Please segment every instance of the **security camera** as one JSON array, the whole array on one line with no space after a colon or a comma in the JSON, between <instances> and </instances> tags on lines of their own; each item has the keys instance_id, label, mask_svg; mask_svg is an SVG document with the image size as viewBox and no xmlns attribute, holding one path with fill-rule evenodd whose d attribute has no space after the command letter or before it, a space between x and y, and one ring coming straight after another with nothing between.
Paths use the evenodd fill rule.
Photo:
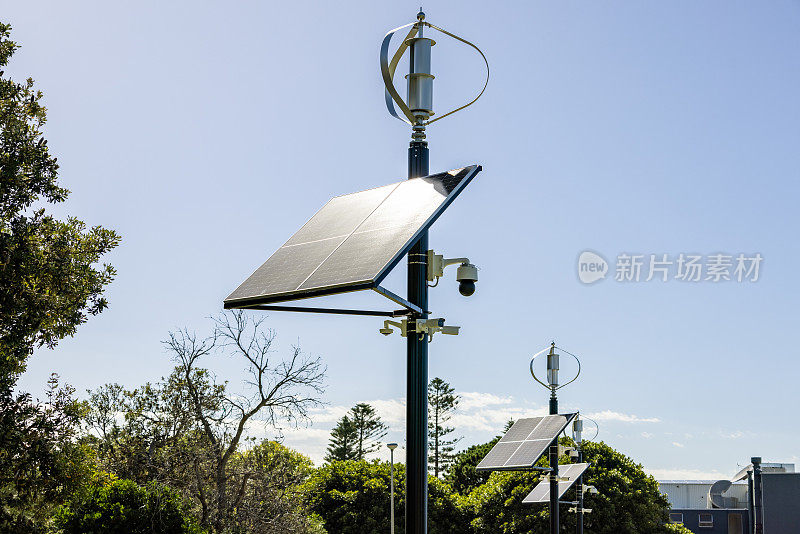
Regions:
<instances>
[{"instance_id":1,"label":"security camera","mask_svg":"<svg viewBox=\"0 0 800 534\"><path fill-rule=\"evenodd\" d=\"M469 296L475 292L475 283L478 279L477 267L471 263L469 259L465 257L445 259L442 255L435 254L433 250L427 250L427 280L435 283L429 287L435 287L438 283L439 279L443 274L446 267L452 265L459 265L456 278L459 283L459 290L462 295Z\"/></svg>"},{"instance_id":2,"label":"security camera","mask_svg":"<svg viewBox=\"0 0 800 534\"><path fill-rule=\"evenodd\" d=\"M478 279L478 271L476 266L470 263L463 263L458 267L456 279L459 283L459 292L464 296L471 296L475 291L475 283Z\"/></svg>"}]
</instances>

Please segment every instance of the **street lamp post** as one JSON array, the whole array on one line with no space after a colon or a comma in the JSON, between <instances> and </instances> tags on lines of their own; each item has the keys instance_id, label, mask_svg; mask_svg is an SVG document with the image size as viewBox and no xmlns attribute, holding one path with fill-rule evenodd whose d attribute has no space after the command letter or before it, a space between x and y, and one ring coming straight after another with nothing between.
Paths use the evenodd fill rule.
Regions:
<instances>
[{"instance_id":1,"label":"street lamp post","mask_svg":"<svg viewBox=\"0 0 800 534\"><path fill-rule=\"evenodd\" d=\"M388 443L387 446L390 450L390 518L390 533L394 534L394 479L393 458L393 454L398 445L397 443Z\"/></svg>"}]
</instances>

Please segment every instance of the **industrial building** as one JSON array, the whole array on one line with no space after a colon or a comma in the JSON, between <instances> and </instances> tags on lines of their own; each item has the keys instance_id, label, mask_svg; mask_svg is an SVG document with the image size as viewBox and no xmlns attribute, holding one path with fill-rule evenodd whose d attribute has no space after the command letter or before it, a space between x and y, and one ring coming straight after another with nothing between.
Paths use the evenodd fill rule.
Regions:
<instances>
[{"instance_id":1,"label":"industrial building","mask_svg":"<svg viewBox=\"0 0 800 534\"><path fill-rule=\"evenodd\" d=\"M659 481L660 491L666 495L670 503L669 522L682 524L696 534L800 534L800 473L795 473L794 464L780 463L761 463L761 458L753 457L749 465L742 469L729 480L669 480Z\"/></svg>"}]
</instances>

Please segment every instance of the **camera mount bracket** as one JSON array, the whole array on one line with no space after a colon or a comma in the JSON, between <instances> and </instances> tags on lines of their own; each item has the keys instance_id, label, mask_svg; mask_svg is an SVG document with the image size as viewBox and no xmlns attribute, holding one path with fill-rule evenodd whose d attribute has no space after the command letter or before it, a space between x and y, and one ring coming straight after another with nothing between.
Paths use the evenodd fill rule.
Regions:
<instances>
[{"instance_id":1,"label":"camera mount bracket","mask_svg":"<svg viewBox=\"0 0 800 534\"><path fill-rule=\"evenodd\" d=\"M426 333L429 337L429 342L432 341L434 334L438 332L447 335L458 335L460 330L460 326L445 326L445 320L442 318L434 318L432 319L402 319L401 321L385 320L384 325L379 331L382 334L387 336L392 334L395 328L399 330L401 337L416 334L423 338Z\"/></svg>"}]
</instances>

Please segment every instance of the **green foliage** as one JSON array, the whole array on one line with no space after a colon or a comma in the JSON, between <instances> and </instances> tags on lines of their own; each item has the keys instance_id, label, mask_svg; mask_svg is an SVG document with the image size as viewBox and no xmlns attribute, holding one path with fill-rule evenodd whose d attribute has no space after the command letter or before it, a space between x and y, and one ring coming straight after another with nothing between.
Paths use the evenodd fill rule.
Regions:
<instances>
[{"instance_id":1,"label":"green foliage","mask_svg":"<svg viewBox=\"0 0 800 534\"><path fill-rule=\"evenodd\" d=\"M663 531L666 534L692 534L692 531L688 529L688 528L681 524L665 524Z\"/></svg>"},{"instance_id":2,"label":"green foliage","mask_svg":"<svg viewBox=\"0 0 800 534\"><path fill-rule=\"evenodd\" d=\"M358 431L352 419L346 414L337 423L335 427L331 430L331 434L325 460L327 462L355 460L357 458L356 445L358 438Z\"/></svg>"},{"instance_id":3,"label":"green foliage","mask_svg":"<svg viewBox=\"0 0 800 534\"><path fill-rule=\"evenodd\" d=\"M33 400L29 394L0 394L0 532L28 534L47 530L54 507L66 500L71 493L78 491L88 481L103 477L95 470L93 450L75 441L82 417L86 411L85 405L74 398L74 391L70 386L59 387L57 375L51 375L45 401Z\"/></svg>"},{"instance_id":4,"label":"green foliage","mask_svg":"<svg viewBox=\"0 0 800 534\"><path fill-rule=\"evenodd\" d=\"M360 461L334 461L317 469L310 477L304 488L309 505L310 510L321 517L328 532L340 534L356 534L386 531L389 521L390 466L384 463ZM395 464L395 512L396 526L404 508L402 496L405 479L402 466Z\"/></svg>"},{"instance_id":5,"label":"green foliage","mask_svg":"<svg viewBox=\"0 0 800 534\"><path fill-rule=\"evenodd\" d=\"M386 435L387 431L387 427L380 419L373 407L365 403L359 403L350 409L350 416L357 431L356 455L355 460L364 460L367 454L370 454L380 449L381 445L378 441Z\"/></svg>"},{"instance_id":6,"label":"green foliage","mask_svg":"<svg viewBox=\"0 0 800 534\"><path fill-rule=\"evenodd\" d=\"M231 462L231 472L245 473L246 483L237 487L243 491L231 523L231 530L244 533L282 533L287 532L312 534L324 532L320 521L306 512L302 486L313 471L313 464L309 458L274 441L265 441L237 454Z\"/></svg>"},{"instance_id":7,"label":"green foliage","mask_svg":"<svg viewBox=\"0 0 800 534\"><path fill-rule=\"evenodd\" d=\"M358 403L348 413L339 420L332 431L325 461L364 460L366 456L380 449L381 444L377 441L386 435L387 427L380 419L373 407L365 403Z\"/></svg>"},{"instance_id":8,"label":"green foliage","mask_svg":"<svg viewBox=\"0 0 800 534\"><path fill-rule=\"evenodd\" d=\"M584 458L591 464L585 475L587 483L596 487L600 494L587 497L587 506L594 511L585 518L586 533L609 534L632 534L657 532L662 529L667 516L668 502L665 496L660 493L657 481L651 476L646 474L641 465L602 442L596 443L584 443Z\"/></svg>"},{"instance_id":9,"label":"green foliage","mask_svg":"<svg viewBox=\"0 0 800 534\"><path fill-rule=\"evenodd\" d=\"M310 510L321 518L328 532L340 534L359 534L382 533L388 531L390 516L389 496L390 492L390 464L373 461L334 461L319 468L313 473L304 487ZM446 534L468 532L468 518L459 505L457 496L448 484L431 476L429 480L429 495L428 506L429 520L428 531L432 534ZM401 464L395 464L395 533L404 534L405 484L405 467Z\"/></svg>"},{"instance_id":10,"label":"green foliage","mask_svg":"<svg viewBox=\"0 0 800 534\"><path fill-rule=\"evenodd\" d=\"M586 534L647 534L663 532L668 503L665 497L659 492L657 483L653 477L644 473L641 465L601 442L584 444L584 459L591 464L585 475L584 483L597 487L598 495L586 494L586 507L591 508L593 512L585 516L584 525ZM464 504L473 516L472 525L475 532L517 533L521 532L546 533L549 525L549 511L545 505L522 505L521 501L540 479L537 473L504 473L496 472L491 474L487 482L474 488L465 498ZM562 514L562 526L567 532L575 528L575 514ZM565 500L576 500L574 487L565 496ZM569 463L569 458L561 457L560 464ZM570 445L572 441L565 439L561 442ZM546 465L543 457L539 465Z\"/></svg>"},{"instance_id":11,"label":"green foliage","mask_svg":"<svg viewBox=\"0 0 800 534\"><path fill-rule=\"evenodd\" d=\"M450 384L437 377L428 384L428 438L429 454L429 467L433 472L435 477L446 471L453 461L454 457L455 444L459 442L461 437L448 437L456 429L447 425L458 405L460 398Z\"/></svg>"},{"instance_id":12,"label":"green foliage","mask_svg":"<svg viewBox=\"0 0 800 534\"><path fill-rule=\"evenodd\" d=\"M493 472L488 478L487 482L473 489L464 500L464 505L470 510L472 533L505 533L509 534L526 533L546 534L549 530L549 521L546 506L528 505L521 503L525 496L529 493L539 480L539 473L511 472ZM572 531L565 527L565 532Z\"/></svg>"},{"instance_id":13,"label":"green foliage","mask_svg":"<svg viewBox=\"0 0 800 534\"><path fill-rule=\"evenodd\" d=\"M58 163L50 152L42 131L47 112L41 103L42 93L34 88L33 80L29 78L22 84L7 78L0 78L0 391L11 389L34 348L42 346L53 347L63 337L73 335L79 325L108 306L102 292L116 272L110 265L95 266L101 257L118 244L119 238L114 232L98 226L88 229L83 222L75 218L60 221L47 214L43 207L30 211L36 202L57 203L65 200L70 192L57 184ZM11 26L0 23L0 68L5 67L18 45L9 39Z\"/></svg>"},{"instance_id":14,"label":"green foliage","mask_svg":"<svg viewBox=\"0 0 800 534\"><path fill-rule=\"evenodd\" d=\"M179 495L169 488L152 483L142 487L129 480L117 480L107 485L94 487L85 495L61 507L56 518L56 524L67 534L199 534L203 532L196 524Z\"/></svg>"},{"instance_id":15,"label":"green foliage","mask_svg":"<svg viewBox=\"0 0 800 534\"><path fill-rule=\"evenodd\" d=\"M466 495L479 486L489 481L490 473L483 472L479 473L475 469L478 464L488 453L500 437L497 437L488 443L471 446L456 455L444 479L453 486L453 490L462 495Z\"/></svg>"},{"instance_id":16,"label":"green foliage","mask_svg":"<svg viewBox=\"0 0 800 534\"><path fill-rule=\"evenodd\" d=\"M241 312L232 312L217 318L215 332L203 340L185 331L171 334L166 344L178 364L168 378L129 391L113 383L92 392L90 400L92 409L86 420L91 431L85 438L97 451L106 470L141 484L154 480L175 489L187 500L201 527L215 533L316 532L316 525L305 517L301 497L295 489L304 481L311 467L307 459L273 442L257 443L244 432L251 424L261 418L264 425L274 425L279 420L295 423L306 418L309 408L319 404L316 395L321 394L324 369L319 358L307 357L295 346L287 359L275 358L272 344L275 334ZM226 383L217 383L213 374L198 365L199 358L220 352L243 358L253 386L247 396L230 392Z\"/></svg>"}]
</instances>

